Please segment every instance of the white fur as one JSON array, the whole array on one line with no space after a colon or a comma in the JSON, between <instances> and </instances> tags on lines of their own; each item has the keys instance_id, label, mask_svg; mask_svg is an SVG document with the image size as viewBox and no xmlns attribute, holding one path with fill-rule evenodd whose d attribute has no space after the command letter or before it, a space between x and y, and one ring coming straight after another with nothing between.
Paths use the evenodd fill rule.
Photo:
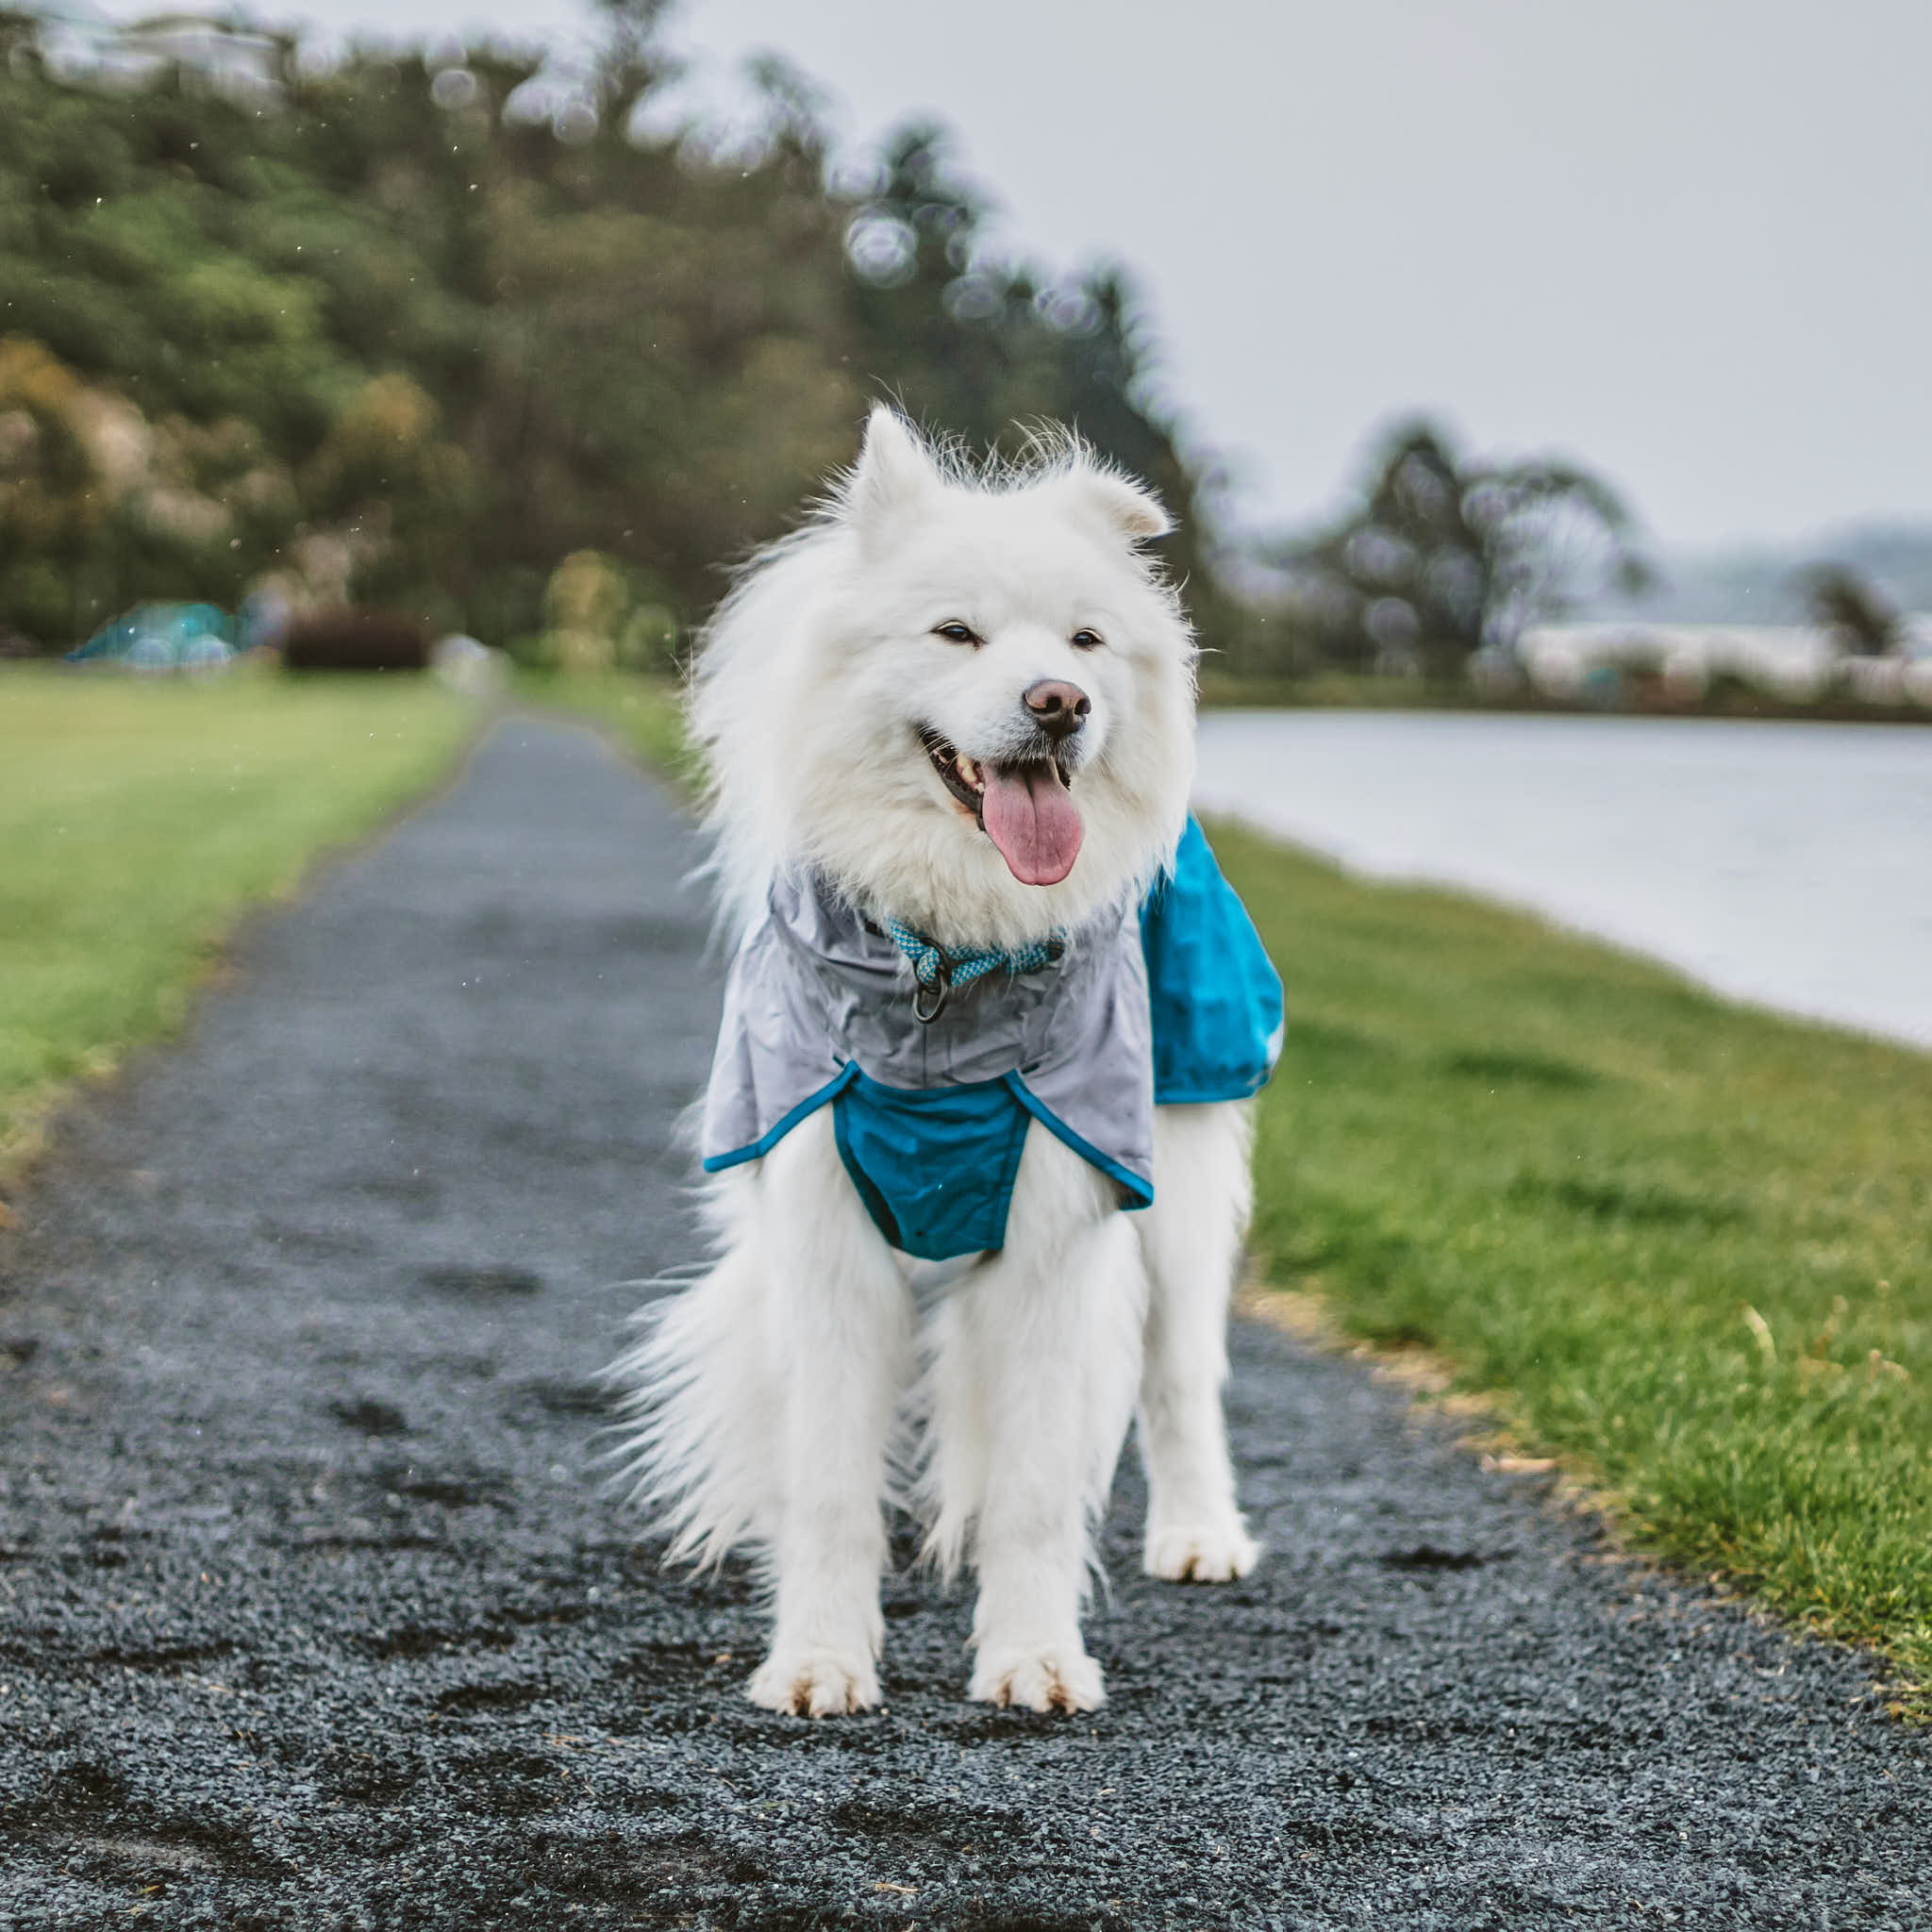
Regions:
<instances>
[{"instance_id":1,"label":"white fur","mask_svg":"<svg viewBox=\"0 0 1932 1932\"><path fill-rule=\"evenodd\" d=\"M721 1175L710 1195L718 1258L698 1280L643 1311L644 1336L613 1371L625 1388L636 1492L670 1532L672 1556L712 1564L743 1544L764 1564L774 1609L773 1645L748 1690L765 1707L823 1716L876 1703L886 1505L908 1504L925 1520L928 1556L946 1573L970 1560L978 1580L970 1695L1042 1710L1093 1708L1105 1692L1079 1634L1091 1540L1137 1399L1151 1495L1144 1560L1151 1574L1212 1582L1246 1574L1257 1555L1237 1507L1221 1409L1226 1301L1250 1200L1244 1107L1161 1108L1156 1127L1155 1207L1122 1214L1111 1183L1049 1134L1028 1133L1001 1252L937 1270L892 1252L870 1220L840 1164L827 1108L797 1126L763 1161ZM876 410L857 467L808 527L756 558L712 624L696 672L691 719L707 758L720 883L733 927L756 918L780 868L813 866L869 914L901 918L948 945L1017 945L1082 921L1153 877L1180 832L1192 774L1194 646L1173 592L1136 546L1168 526L1155 499L1064 438L1042 440L1025 467L975 474L926 448L896 415ZM1076 683L1092 700L1073 775L1085 838L1071 874L1054 886L1023 886L934 773L917 734L927 725L979 760L1014 755L1028 726L1020 694L1045 677ZM957 619L985 641L964 646L932 634ZM1105 640L1097 650L1070 642L1084 627Z\"/></svg>"}]
</instances>

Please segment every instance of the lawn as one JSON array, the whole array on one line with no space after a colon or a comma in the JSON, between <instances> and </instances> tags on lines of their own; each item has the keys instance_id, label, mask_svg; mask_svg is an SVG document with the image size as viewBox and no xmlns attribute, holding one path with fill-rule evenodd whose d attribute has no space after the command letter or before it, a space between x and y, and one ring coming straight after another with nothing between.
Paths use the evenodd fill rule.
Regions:
<instances>
[{"instance_id":1,"label":"lawn","mask_svg":"<svg viewBox=\"0 0 1932 1932\"><path fill-rule=\"evenodd\" d=\"M35 668L0 674L0 1181L29 1158L47 1110L74 1080L108 1072L127 1047L175 1027L222 937L247 907L292 889L319 852L359 837L445 772L473 725L472 709L427 680L335 679L308 682L242 673L208 685L71 675Z\"/></svg>"},{"instance_id":2,"label":"lawn","mask_svg":"<svg viewBox=\"0 0 1932 1932\"><path fill-rule=\"evenodd\" d=\"M1932 1718L1932 1058L1719 1001L1670 971L1489 905L1446 892L1365 882L1256 834L1220 825L1214 841L1287 979L1291 1017L1283 1066L1261 1104L1256 1264L1274 1289L1315 1297L1334 1326L1390 1350L1428 1350L1460 1390L1482 1395L1518 1450L1555 1457L1606 1503L1631 1543L1767 1600L1798 1624L1888 1653L1902 1708ZM575 699L645 756L688 775L668 689L621 681L576 688Z\"/></svg>"},{"instance_id":3,"label":"lawn","mask_svg":"<svg viewBox=\"0 0 1932 1932\"><path fill-rule=\"evenodd\" d=\"M1907 1682L1902 1698L1924 1717L1932 1675L1932 1058L1718 1001L1666 970L1450 893L1363 882L1251 833L1222 826L1216 849L1257 918L1290 988L1289 1046L1260 1111L1255 1251L1269 1284L1315 1293L1344 1329L1384 1346L1436 1351L1460 1388L1491 1396L1520 1446L1554 1456L1602 1493L1635 1543L1759 1594L1804 1626L1884 1649Z\"/></svg>"}]
</instances>

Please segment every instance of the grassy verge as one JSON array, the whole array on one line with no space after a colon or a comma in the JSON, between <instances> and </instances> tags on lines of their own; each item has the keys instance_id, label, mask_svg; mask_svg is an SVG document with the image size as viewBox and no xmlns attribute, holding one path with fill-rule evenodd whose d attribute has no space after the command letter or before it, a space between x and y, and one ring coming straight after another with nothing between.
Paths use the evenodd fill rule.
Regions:
<instances>
[{"instance_id":1,"label":"grassy verge","mask_svg":"<svg viewBox=\"0 0 1932 1932\"><path fill-rule=\"evenodd\" d=\"M1460 1388L1485 1396L1519 1448L1556 1456L1604 1500L1641 1547L1757 1594L1805 1627L1884 1650L1898 1667L1901 1708L1932 1718L1932 1058L1720 1002L1664 969L1454 893L1360 882L1262 837L1221 825L1214 841L1288 980L1291 1022L1283 1067L1261 1105L1256 1245L1268 1279L1278 1289L1314 1292L1342 1329L1388 1349L1425 1349L1447 1360ZM689 774L670 689L620 680L556 687L660 768Z\"/></svg>"},{"instance_id":2,"label":"grassy verge","mask_svg":"<svg viewBox=\"0 0 1932 1932\"><path fill-rule=\"evenodd\" d=\"M1557 1457L1599 1491L1641 1546L1757 1592L1804 1626L1885 1650L1906 1679L1903 1701L1923 1718L1932 1704L1932 1058L1721 1003L1664 970L1451 893L1361 883L1256 836L1223 826L1215 843L1289 981L1291 1018L1284 1064L1260 1111L1257 1245L1271 1283L1315 1291L1348 1331L1386 1346L1420 1345L1447 1356L1461 1388L1493 1395L1517 1442Z\"/></svg>"},{"instance_id":3,"label":"grassy verge","mask_svg":"<svg viewBox=\"0 0 1932 1932\"><path fill-rule=\"evenodd\" d=\"M125 1048L171 1029L219 939L246 907L291 887L319 850L358 837L444 772L471 727L472 710L426 680L348 679L304 683L241 674L213 685L158 684L21 669L0 675L0 1181L31 1157L44 1115L71 1081L108 1072Z\"/></svg>"}]
</instances>

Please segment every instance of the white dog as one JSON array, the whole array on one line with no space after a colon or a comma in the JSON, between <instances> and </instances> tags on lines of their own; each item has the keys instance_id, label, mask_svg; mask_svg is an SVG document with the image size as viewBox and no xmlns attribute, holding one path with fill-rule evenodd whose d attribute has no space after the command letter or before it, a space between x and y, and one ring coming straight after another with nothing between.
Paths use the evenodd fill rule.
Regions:
<instances>
[{"instance_id":1,"label":"white dog","mask_svg":"<svg viewBox=\"0 0 1932 1932\"><path fill-rule=\"evenodd\" d=\"M755 559L711 625L696 668L691 716L710 780L709 822L736 950L704 1131L718 1256L703 1277L644 1311L645 1338L620 1362L637 1493L674 1533L673 1555L712 1563L745 1544L767 1568L775 1628L748 1694L769 1709L821 1716L875 1705L888 1504L917 1508L938 1565L977 1572L971 1697L1042 1710L1098 1707L1104 1685L1079 1632L1092 1534L1136 1404L1150 1491L1143 1557L1152 1575L1208 1582L1244 1575L1257 1556L1238 1507L1221 1408L1227 1296L1250 1203L1247 1107L1279 1039L1278 984L1187 815L1193 760L1193 642L1174 593L1140 546L1170 527L1158 503L1067 438L1042 442L1027 466L971 471L878 408L855 468L808 525ZM1141 906L1165 876L1178 895L1177 847L1218 929L1176 942L1163 966ZM1155 1107L1163 1005L1236 1063L1200 1083L1168 1068ZM1186 958L1248 978L1218 1013L1189 1007Z\"/></svg>"}]
</instances>

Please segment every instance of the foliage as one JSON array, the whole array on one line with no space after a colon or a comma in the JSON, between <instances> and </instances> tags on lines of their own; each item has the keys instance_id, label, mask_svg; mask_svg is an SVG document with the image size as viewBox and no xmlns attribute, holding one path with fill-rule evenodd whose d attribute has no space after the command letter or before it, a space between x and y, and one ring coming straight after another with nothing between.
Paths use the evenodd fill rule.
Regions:
<instances>
[{"instance_id":1,"label":"foliage","mask_svg":"<svg viewBox=\"0 0 1932 1932\"><path fill-rule=\"evenodd\" d=\"M1932 1191L1922 1152L1932 1139L1932 1063L1923 1054L1724 1004L1664 970L1504 911L1438 891L1361 882L1251 834L1222 826L1214 841L1288 980L1291 1019L1283 1063L1260 1108L1256 1242L1270 1282L1317 1293L1351 1330L1389 1348L1422 1346L1446 1356L1460 1386L1496 1398L1517 1440L1599 1485L1638 1541L1702 1574L1717 1573L1822 1632L1880 1648L1924 1688L1932 1678Z\"/></svg>"},{"instance_id":2,"label":"foliage","mask_svg":"<svg viewBox=\"0 0 1932 1932\"><path fill-rule=\"evenodd\" d=\"M245 88L165 65L114 87L50 71L25 15L0 16L0 620L64 647L139 597L204 597L229 605L267 577L300 609L370 599L499 641L542 628L544 588L560 558L592 550L621 570L641 621L629 648L659 656L716 598L722 564L779 531L824 474L850 458L868 397L881 387L937 426L991 441L1035 416L1066 418L1191 514L1197 482L1145 397L1149 347L1118 276L1061 287L985 256L982 204L954 178L938 131L916 128L893 142L871 181L827 187L825 141L807 88L768 63L763 128L728 148L708 129L640 134L639 113L664 78L654 4L607 8L608 46L594 70L572 79L503 49L358 53L317 74L285 39ZM1186 572L1199 561L1188 536L1174 559Z\"/></svg>"},{"instance_id":3,"label":"foliage","mask_svg":"<svg viewBox=\"0 0 1932 1932\"><path fill-rule=\"evenodd\" d=\"M38 344L17 338L0 339L0 612L24 625L42 626L65 622L68 606L66 575L86 557L97 536L102 515L99 494L92 489L96 470L86 434L85 391L73 374Z\"/></svg>"},{"instance_id":4,"label":"foliage","mask_svg":"<svg viewBox=\"0 0 1932 1932\"><path fill-rule=\"evenodd\" d=\"M431 641L423 625L404 614L365 606L301 613L287 623L282 634L280 654L283 668L291 673L420 673L429 666Z\"/></svg>"},{"instance_id":5,"label":"foliage","mask_svg":"<svg viewBox=\"0 0 1932 1932\"><path fill-rule=\"evenodd\" d=\"M987 242L988 205L949 166L947 136L936 124L919 124L903 130L889 145L846 233L859 286L855 302L868 365L913 416L976 447L1019 448L1033 422L1047 420L1074 425L1096 447L1152 487L1183 522L1166 548L1169 566L1189 587L1195 622L1217 634L1234 615L1214 576L1199 503L1207 482L1183 461L1168 428L1141 400L1155 354L1126 275L1119 267L1099 267L1072 285L1042 284L1033 270L1000 254Z\"/></svg>"},{"instance_id":6,"label":"foliage","mask_svg":"<svg viewBox=\"0 0 1932 1932\"><path fill-rule=\"evenodd\" d=\"M1800 574L1799 586L1812 617L1844 653L1856 656L1883 656L1899 650L1903 637L1903 618L1881 591L1858 571L1840 563L1824 561Z\"/></svg>"},{"instance_id":7,"label":"foliage","mask_svg":"<svg viewBox=\"0 0 1932 1932\"><path fill-rule=\"evenodd\" d=\"M619 630L625 617L629 595L621 572L595 551L572 552L554 571L545 591L545 610L551 652L556 668L576 674L612 671L617 665Z\"/></svg>"},{"instance_id":8,"label":"foliage","mask_svg":"<svg viewBox=\"0 0 1932 1932\"><path fill-rule=\"evenodd\" d=\"M471 724L467 708L428 679L330 681L320 686L238 672L211 686L54 675L35 666L0 672L0 842L8 856L0 873L0 1174L31 1149L34 1126L64 1082L107 1071L125 1049L177 1024L187 991L241 909L291 886L318 849L357 837L446 768Z\"/></svg>"},{"instance_id":9,"label":"foliage","mask_svg":"<svg viewBox=\"0 0 1932 1932\"><path fill-rule=\"evenodd\" d=\"M1444 431L1424 422L1400 424L1382 440L1357 504L1315 536L1263 546L1264 559L1287 575L1286 609L1275 650L1354 670L1417 670L1441 682L1460 675L1478 650L1509 650L1526 622L1565 608L1585 571L1615 576L1625 589L1641 588L1649 571L1634 548L1629 515L1608 485L1574 465L1550 458L1493 462L1460 456Z\"/></svg>"}]
</instances>

